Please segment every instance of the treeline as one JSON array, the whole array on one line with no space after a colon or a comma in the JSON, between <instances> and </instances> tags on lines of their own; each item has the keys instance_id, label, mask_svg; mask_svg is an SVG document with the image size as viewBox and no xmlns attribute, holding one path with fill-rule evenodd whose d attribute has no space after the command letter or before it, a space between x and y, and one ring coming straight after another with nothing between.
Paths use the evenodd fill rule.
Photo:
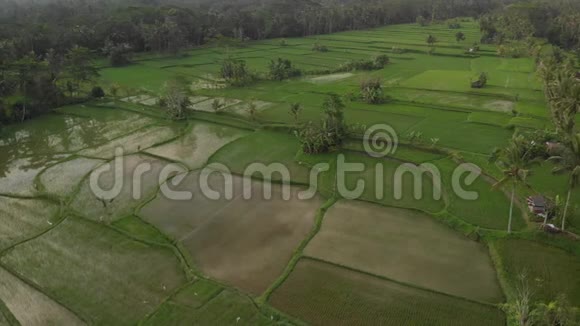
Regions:
<instances>
[{"instance_id":1,"label":"treeline","mask_svg":"<svg viewBox=\"0 0 580 326\"><path fill-rule=\"evenodd\" d=\"M459 16L476 16L497 6L490 0L372 0L363 2L347 0L228 0L218 1L200 0L196 1L184 0L6 0L0 14L0 124L20 121L59 105L85 98L90 94L91 84L98 74L91 61L91 56L107 56L109 64L116 66L130 63L132 54L138 52L164 52L176 55L181 49L213 42L232 42L238 44L251 40L280 37L293 37L373 27L390 24L413 22L420 15L431 21Z\"/></svg>"},{"instance_id":2,"label":"treeline","mask_svg":"<svg viewBox=\"0 0 580 326\"><path fill-rule=\"evenodd\" d=\"M480 23L483 34L482 43L495 43L502 44L507 42L525 40L530 37L545 38L552 44L567 50L580 51L580 1L565 0L563 1L528 1L515 3L484 15L480 19Z\"/></svg>"},{"instance_id":3,"label":"treeline","mask_svg":"<svg viewBox=\"0 0 580 326\"><path fill-rule=\"evenodd\" d=\"M379 0L357 1L319 0L245 0L199 1L195 2L174 0L156 1L145 1L81 0L77 1L59 0L49 0L31 5L20 0L4 5L4 15L1 19L0 39L10 39L13 43L17 56L33 51L38 55L44 55L50 48L62 53L76 45L100 52L108 44L127 44L135 51L174 51L179 48L204 44L222 36L240 39L257 39L301 36L374 27L388 24L414 22L418 15L434 19L443 19L459 16L475 16L494 8L494 2L487 0Z\"/></svg>"}]
</instances>

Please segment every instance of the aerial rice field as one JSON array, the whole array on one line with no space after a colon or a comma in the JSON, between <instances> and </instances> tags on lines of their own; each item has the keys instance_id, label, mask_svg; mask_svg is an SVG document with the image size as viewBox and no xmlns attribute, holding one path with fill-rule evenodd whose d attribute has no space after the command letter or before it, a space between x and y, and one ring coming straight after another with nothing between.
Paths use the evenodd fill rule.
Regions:
<instances>
[{"instance_id":1,"label":"aerial rice field","mask_svg":"<svg viewBox=\"0 0 580 326\"><path fill-rule=\"evenodd\" d=\"M301 241L312 229L317 209L321 206L321 199L317 197L310 200L299 200L296 195L304 189L294 187L290 190L292 199L288 202L282 198L284 190L278 185L272 185L272 199L266 199L263 192L265 187L258 180L245 183L242 177L233 176L233 199L211 200L204 196L199 185L199 173L194 173L186 177L177 189L181 190L194 187L198 189L190 201L176 202L161 195L146 205L140 213L144 219L181 243L196 265L206 274L255 295L261 294L276 278L282 271ZM222 193L226 187L223 178L217 174L213 174L209 182L213 190ZM246 199L242 189L251 189L251 199Z\"/></svg>"},{"instance_id":2,"label":"aerial rice field","mask_svg":"<svg viewBox=\"0 0 580 326\"><path fill-rule=\"evenodd\" d=\"M553 176L551 163L534 167L525 188L515 198L512 235L506 235L510 202L508 191L492 187L503 175L501 169L487 158L494 149L504 147L515 132L550 129L551 123L532 58L499 58L494 45L481 45L480 55L465 54L465 48L480 40L479 26L473 20L460 23L467 39L459 44L446 25L421 26L410 24L308 37L257 41L226 49L215 45L185 51L180 55L139 55L133 64L121 68L101 67L99 85L119 85L121 95L59 108L54 113L2 129L0 136L0 294L0 324L19 324L174 325L328 325L506 325L506 317L497 305L511 299L518 274L526 269L537 290L538 298L548 302L563 292L574 305L580 306L580 286L577 279L580 261L577 235L542 237L524 202L527 195L538 193L553 197L566 195L567 175ZM382 77L387 103L373 105L345 97L344 121L358 127L387 124L395 130L400 144L395 152L381 158L368 156L359 138L347 139L341 148L324 154L306 155L294 133L295 126L322 117L322 104L331 92L343 95L358 92L360 82L369 77ZM266 75L271 59L288 58L305 74L282 82L261 80L244 87L226 86L218 76L222 60L228 56L244 60L257 75ZM167 119L158 102L165 83L176 78L186 81L191 93L186 120L177 122ZM463 199L454 192L451 178L459 162L476 164L485 174L464 188L478 193L476 201ZM373 71L329 72L349 60L369 59L378 54L388 54L391 62L382 69ZM415 179L412 173L404 174L397 185L396 174L402 164L430 164L440 171L441 182L428 172ZM569 230L580 233L580 190L574 190ZM93 190L95 171L103 172L95 181L105 191L120 182L121 190L115 199L100 198ZM244 174L253 163L285 166L289 176L278 172ZM489 75L489 87L473 90L469 83L484 71ZM339 159L364 165L361 171L344 171L337 165ZM342 186L353 191L361 180L365 185L359 197L351 198L340 191ZM436 52L429 56L425 38L430 34L437 36ZM191 192L191 198L169 198L164 188L176 192ZM304 107L297 119L288 112L292 102ZM211 109L215 100L224 104L224 112L218 114ZM328 52L311 51L315 41L328 47ZM327 164L327 169L311 176L316 165ZM121 178L113 172L118 161L124 172ZM311 198L301 197L315 185ZM395 198L395 188L400 186L402 197ZM257 108L254 116L247 112L251 105ZM272 199L263 195L271 187ZM398 54L392 47L406 50Z\"/></svg>"},{"instance_id":3,"label":"aerial rice field","mask_svg":"<svg viewBox=\"0 0 580 326\"><path fill-rule=\"evenodd\" d=\"M576 307L580 301L580 296L578 290L580 283L575 276L580 269L580 265L576 256L560 248L543 245L527 240L501 240L494 244L495 249L503 267L505 273L511 277L515 278L522 273L525 273L534 286L535 292L535 296L542 299L552 298L562 294ZM510 280L515 283L517 279Z\"/></svg>"},{"instance_id":4,"label":"aerial rice field","mask_svg":"<svg viewBox=\"0 0 580 326\"><path fill-rule=\"evenodd\" d=\"M391 279L446 293L471 299L496 303L503 299L492 263L485 247L457 234L445 226L420 213L408 210L387 208L376 205L353 201L354 202L339 202L327 211L321 230L304 251L304 255Z\"/></svg>"},{"instance_id":5,"label":"aerial rice field","mask_svg":"<svg viewBox=\"0 0 580 326\"><path fill-rule=\"evenodd\" d=\"M273 306L301 318L314 325L324 325L328 323L340 325L350 325L354 323L373 325L400 325L408 323L430 325L468 324L473 325L501 325L505 323L503 314L493 306L464 300L409 286L314 260L302 259L288 280L274 294L271 300Z\"/></svg>"}]
</instances>

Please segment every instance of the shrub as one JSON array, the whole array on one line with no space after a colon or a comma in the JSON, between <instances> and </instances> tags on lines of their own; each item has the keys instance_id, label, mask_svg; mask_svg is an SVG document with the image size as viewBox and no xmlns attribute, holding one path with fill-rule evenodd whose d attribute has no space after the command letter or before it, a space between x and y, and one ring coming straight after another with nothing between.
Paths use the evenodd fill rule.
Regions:
<instances>
[{"instance_id":1,"label":"shrub","mask_svg":"<svg viewBox=\"0 0 580 326\"><path fill-rule=\"evenodd\" d=\"M251 100L248 104L246 108L246 111L250 117L250 118L253 122L256 118L257 110L257 106L254 100Z\"/></svg>"},{"instance_id":2,"label":"shrub","mask_svg":"<svg viewBox=\"0 0 580 326\"><path fill-rule=\"evenodd\" d=\"M223 103L218 99L214 99L212 103L212 108L215 113L219 113L218 114L223 112L225 108L225 104Z\"/></svg>"},{"instance_id":3,"label":"shrub","mask_svg":"<svg viewBox=\"0 0 580 326\"><path fill-rule=\"evenodd\" d=\"M368 60L360 59L362 60L354 60L346 62L339 66L338 71L340 72L360 70L369 71L374 70L378 70L384 68L384 66L390 62L389 56L385 55L379 55L372 59Z\"/></svg>"},{"instance_id":4,"label":"shrub","mask_svg":"<svg viewBox=\"0 0 580 326\"><path fill-rule=\"evenodd\" d=\"M279 58L276 60L271 60L269 70L269 75L272 80L282 81L283 80L294 77L297 77L301 75L301 71L293 66L290 60Z\"/></svg>"},{"instance_id":5,"label":"shrub","mask_svg":"<svg viewBox=\"0 0 580 326\"><path fill-rule=\"evenodd\" d=\"M528 53L528 49L522 44L505 44L507 45L502 45L498 46L497 50L497 54L502 57L507 57L516 58L525 57Z\"/></svg>"},{"instance_id":6,"label":"shrub","mask_svg":"<svg viewBox=\"0 0 580 326\"><path fill-rule=\"evenodd\" d=\"M477 54L480 50L480 46L476 43L474 43L471 48L466 49L465 53L467 54L471 54L473 55Z\"/></svg>"},{"instance_id":7,"label":"shrub","mask_svg":"<svg viewBox=\"0 0 580 326\"><path fill-rule=\"evenodd\" d=\"M340 65L338 69L340 71L345 71L366 70L374 70L374 62L371 60L366 60L360 59L362 60L354 60L348 61Z\"/></svg>"},{"instance_id":8,"label":"shrub","mask_svg":"<svg viewBox=\"0 0 580 326\"><path fill-rule=\"evenodd\" d=\"M369 78L362 81L360 85L361 96L364 102L371 104L378 104L383 103L385 99L382 87L382 82L380 78Z\"/></svg>"},{"instance_id":9,"label":"shrub","mask_svg":"<svg viewBox=\"0 0 580 326\"><path fill-rule=\"evenodd\" d=\"M406 49L395 46L392 47L392 52L396 54L402 54L407 52L407 50Z\"/></svg>"},{"instance_id":10,"label":"shrub","mask_svg":"<svg viewBox=\"0 0 580 326\"><path fill-rule=\"evenodd\" d=\"M473 82L471 82L471 88L482 88L486 86L488 79L488 78L486 73L481 73L477 81Z\"/></svg>"},{"instance_id":11,"label":"shrub","mask_svg":"<svg viewBox=\"0 0 580 326\"><path fill-rule=\"evenodd\" d=\"M109 94L114 97L117 97L121 88L121 86L119 84L115 83L111 85L109 89Z\"/></svg>"},{"instance_id":12,"label":"shrub","mask_svg":"<svg viewBox=\"0 0 580 326\"><path fill-rule=\"evenodd\" d=\"M344 105L340 97L335 94L331 94L325 101L323 105L324 113L324 117L322 121L316 122L310 122L304 125L303 127L296 131L296 135L300 142L304 153L309 154L314 154L325 153L339 147L347 135L347 127L344 121Z\"/></svg>"},{"instance_id":13,"label":"shrub","mask_svg":"<svg viewBox=\"0 0 580 326\"><path fill-rule=\"evenodd\" d=\"M293 117L296 123L299 121L299 116L303 109L302 105L299 103L291 103L290 106L290 110L289 108L290 113Z\"/></svg>"},{"instance_id":14,"label":"shrub","mask_svg":"<svg viewBox=\"0 0 580 326\"><path fill-rule=\"evenodd\" d=\"M426 42L427 44L432 47L437 41L437 38L431 34L427 37Z\"/></svg>"},{"instance_id":15,"label":"shrub","mask_svg":"<svg viewBox=\"0 0 580 326\"><path fill-rule=\"evenodd\" d=\"M312 50L316 52L327 52L330 50L324 45L319 44L321 43L316 42L313 46Z\"/></svg>"},{"instance_id":16,"label":"shrub","mask_svg":"<svg viewBox=\"0 0 580 326\"><path fill-rule=\"evenodd\" d=\"M448 28L451 29L459 29L461 28L461 24L457 22L452 22L448 24Z\"/></svg>"},{"instance_id":17,"label":"shrub","mask_svg":"<svg viewBox=\"0 0 580 326\"><path fill-rule=\"evenodd\" d=\"M381 69L388 64L389 64L390 60L390 59L387 55L383 54L384 55L379 55L374 58L374 64L376 69Z\"/></svg>"},{"instance_id":18,"label":"shrub","mask_svg":"<svg viewBox=\"0 0 580 326\"><path fill-rule=\"evenodd\" d=\"M324 131L324 125L319 122L315 123L311 121L295 132L295 134L301 144L302 151L307 154L317 154L329 152L329 142L326 135Z\"/></svg>"},{"instance_id":19,"label":"shrub","mask_svg":"<svg viewBox=\"0 0 580 326\"><path fill-rule=\"evenodd\" d=\"M96 86L92 88L91 93L91 97L94 98L101 98L105 97L105 93L102 87L98 86Z\"/></svg>"},{"instance_id":20,"label":"shrub","mask_svg":"<svg viewBox=\"0 0 580 326\"><path fill-rule=\"evenodd\" d=\"M186 94L184 90L182 85L175 81L171 81L166 83L162 91L162 96L160 97L159 104L161 107L165 109L168 115L171 120L182 120L186 118L186 112L187 108L191 105L189 98Z\"/></svg>"},{"instance_id":21,"label":"shrub","mask_svg":"<svg viewBox=\"0 0 580 326\"><path fill-rule=\"evenodd\" d=\"M417 24L421 26L427 26L428 24L428 23L427 19L420 15L421 16L417 16L416 21Z\"/></svg>"},{"instance_id":22,"label":"shrub","mask_svg":"<svg viewBox=\"0 0 580 326\"><path fill-rule=\"evenodd\" d=\"M230 57L225 59L222 63L222 66L220 71L220 75L225 81L231 85L238 86L242 86L246 85L254 79L252 75L248 70L245 61L236 59Z\"/></svg>"}]
</instances>

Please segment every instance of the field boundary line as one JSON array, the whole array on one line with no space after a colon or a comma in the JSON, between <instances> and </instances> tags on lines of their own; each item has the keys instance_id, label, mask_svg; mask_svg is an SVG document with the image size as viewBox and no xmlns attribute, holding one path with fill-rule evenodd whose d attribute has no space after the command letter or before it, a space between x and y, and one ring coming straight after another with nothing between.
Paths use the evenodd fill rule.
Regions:
<instances>
[{"instance_id":1,"label":"field boundary line","mask_svg":"<svg viewBox=\"0 0 580 326\"><path fill-rule=\"evenodd\" d=\"M173 241L163 233L159 231L159 230L149 223L145 221L138 216L133 214L129 214L112 223L109 227L115 229L119 233L121 233L126 236L136 241L155 246L167 247L169 242L170 245ZM144 239L134 235L131 233L126 231L115 224L117 222L128 218L134 218L138 219L142 223L154 228L160 233L167 242L168 243L162 243L157 242ZM91 220L86 218L85 218L87 220Z\"/></svg>"},{"instance_id":2,"label":"field boundary line","mask_svg":"<svg viewBox=\"0 0 580 326\"><path fill-rule=\"evenodd\" d=\"M95 103L95 101L89 102L87 103L95 106L99 108L104 108L114 110L121 110L132 113L151 118L161 123L164 119L165 114L158 105L150 106L143 105L139 103L127 102L121 100L117 98L112 98L111 100L115 106L108 105L111 103ZM132 105L136 107L149 110L153 109L160 113L158 116L152 113L148 113L147 111L141 111L134 109L129 108ZM142 92L140 95L144 95L157 96L155 95L147 94L147 92ZM132 95L130 97L139 95Z\"/></svg>"},{"instance_id":3,"label":"field boundary line","mask_svg":"<svg viewBox=\"0 0 580 326\"><path fill-rule=\"evenodd\" d=\"M282 180L278 180L266 178L261 178L254 176L259 173L257 172L255 173L250 176L249 177L234 171L229 171L229 173L233 176L239 177L242 178L248 178L251 180L259 182L267 182L278 185L285 185L285 184ZM287 183L287 185L291 186L300 187L308 187L311 185L308 183L304 183L291 180ZM193 172L203 170L203 169L208 166L212 163L208 163L202 168L190 171ZM215 170L214 171L220 172L224 172L226 171Z\"/></svg>"},{"instance_id":4,"label":"field boundary line","mask_svg":"<svg viewBox=\"0 0 580 326\"><path fill-rule=\"evenodd\" d=\"M220 290L211 296L204 302L199 307L195 308L195 310L199 310L206 306L209 303L215 299L223 293L223 292L227 290L225 289L230 290L229 288L225 288L220 286ZM219 283L216 283L209 280L204 280L202 281L218 284L219 286ZM255 304L252 305L255 307Z\"/></svg>"},{"instance_id":5,"label":"field boundary line","mask_svg":"<svg viewBox=\"0 0 580 326\"><path fill-rule=\"evenodd\" d=\"M176 160L154 154L147 152L148 149L146 149L131 155L135 155L136 154L150 157L151 158L166 162L167 163L180 165L185 168L186 172L187 173L191 172L191 169L184 162ZM169 143L163 143L165 144L156 145L155 147L160 146L162 146L167 144ZM171 177L164 181L165 182L166 182L174 177ZM171 142L179 139L179 138L171 141ZM154 148L154 147L149 148L149 149Z\"/></svg>"},{"instance_id":6,"label":"field boundary line","mask_svg":"<svg viewBox=\"0 0 580 326\"><path fill-rule=\"evenodd\" d=\"M152 318L166 303L170 301L181 291L187 287L192 285L196 283L197 281L198 280L193 280L187 282L181 286L177 288L168 296L158 304L156 308L142 318L142 319L136 324L140 326L142 325Z\"/></svg>"},{"instance_id":7,"label":"field boundary line","mask_svg":"<svg viewBox=\"0 0 580 326\"><path fill-rule=\"evenodd\" d=\"M251 132L222 146L219 148L212 154L208 157L205 163L201 168L197 169L198 170L202 170L209 165L210 165L213 160L220 152L224 151L226 147L231 145L235 146L236 143L241 141L251 135L259 133L258 132L258 130L252 130Z\"/></svg>"},{"instance_id":8,"label":"field boundary line","mask_svg":"<svg viewBox=\"0 0 580 326\"><path fill-rule=\"evenodd\" d=\"M473 91L465 92L449 90L437 90L425 88L415 87L399 86L395 86L391 88L397 89L401 89L425 91L430 92L449 93L459 95L469 95L482 97L486 97L494 99L501 98L508 100L514 100L514 97L512 96L500 93L496 93L478 92Z\"/></svg>"},{"instance_id":9,"label":"field boundary line","mask_svg":"<svg viewBox=\"0 0 580 326\"><path fill-rule=\"evenodd\" d=\"M504 299L507 301L513 300L514 296L513 289L510 285L504 267L503 261L498 251L496 241L487 241L487 245L490 256L495 269L497 278L504 295Z\"/></svg>"},{"instance_id":10,"label":"field boundary line","mask_svg":"<svg viewBox=\"0 0 580 326\"><path fill-rule=\"evenodd\" d=\"M211 123L234 128L251 131L256 131L260 126L255 124L248 120L240 118L237 118L223 114L218 115L214 113L202 111L194 111L194 112L189 120L196 120ZM224 119L213 119L209 117L215 117L217 116L226 118ZM238 124L233 123L237 122Z\"/></svg>"},{"instance_id":11,"label":"field boundary line","mask_svg":"<svg viewBox=\"0 0 580 326\"><path fill-rule=\"evenodd\" d=\"M183 128L180 128L179 132L175 137L171 138L168 139L158 143L156 143L148 148L142 149L141 149L136 153L145 153L145 151L156 147L165 145L178 140L186 136L189 131L193 128L193 124L188 122L190 121L189 120L185 120L183 121L175 121L168 125L167 126L169 127L174 124L183 125L185 125L185 127L181 126L179 126Z\"/></svg>"},{"instance_id":12,"label":"field boundary line","mask_svg":"<svg viewBox=\"0 0 580 326\"><path fill-rule=\"evenodd\" d=\"M9 199L32 200L42 200L51 202L57 204L62 204L63 202L60 197L43 192L40 192L35 195L31 196L14 194L4 193L0 193L0 197L6 198Z\"/></svg>"},{"instance_id":13,"label":"field boundary line","mask_svg":"<svg viewBox=\"0 0 580 326\"><path fill-rule=\"evenodd\" d=\"M184 263L180 256L176 254L176 248L170 245L158 243L151 241L139 238L119 228L112 224L101 223L81 215L77 212L75 212L74 217L79 219L83 221L94 225L98 227L110 230L132 241L143 244L149 247L155 247L172 252L180 263L184 276L187 281L186 283L192 280L193 273L189 270L184 268ZM142 221L141 217L131 214L118 219L120 220L132 216L137 218ZM158 232L169 240L166 235L155 228Z\"/></svg>"},{"instance_id":14,"label":"field boundary line","mask_svg":"<svg viewBox=\"0 0 580 326\"><path fill-rule=\"evenodd\" d=\"M497 309L497 305L495 304L467 298L459 296L438 291L417 285L409 283L398 281L387 277L372 273L364 271L344 265L336 263L331 262L323 259L310 256L303 256L302 259L315 261L321 263L333 266L369 276L393 283L403 286L435 294L441 295L463 301L481 305Z\"/></svg>"},{"instance_id":15,"label":"field boundary line","mask_svg":"<svg viewBox=\"0 0 580 326\"><path fill-rule=\"evenodd\" d=\"M97 160L92 158L87 158L77 155L78 151L74 151L76 152L71 152L69 156L65 158L47 166L35 175L34 180L34 186L38 189L40 189L40 193L47 193L45 194L54 195L47 191L46 186L41 180L48 170L57 166L63 164L79 159L90 159ZM55 195L61 197L66 197L68 196ZM101 165L99 164L94 167L97 168ZM82 176L81 180L84 180L85 176ZM97 159L100 161L105 161L102 159ZM94 170L91 169L90 173Z\"/></svg>"},{"instance_id":16,"label":"field boundary line","mask_svg":"<svg viewBox=\"0 0 580 326\"><path fill-rule=\"evenodd\" d=\"M319 232L321 230L324 218L329 208L333 206L337 201L337 198L330 198L321 206L316 214L314 226L306 238L301 243L295 251L281 276L273 282L269 288L260 296L255 301L260 305L266 304L273 292L284 283L294 269L298 262L303 256L304 250L311 241Z\"/></svg>"},{"instance_id":17,"label":"field boundary line","mask_svg":"<svg viewBox=\"0 0 580 326\"><path fill-rule=\"evenodd\" d=\"M60 206L57 212L49 218L54 218L58 220L47 228L40 232L30 237L24 239L16 243L5 248L0 251L0 265L4 264L1 261L3 257L10 251L19 246L28 242L33 241L50 232L61 225L64 221L68 219L69 216L68 211L65 206L64 202L60 202Z\"/></svg>"},{"instance_id":18,"label":"field boundary line","mask_svg":"<svg viewBox=\"0 0 580 326\"><path fill-rule=\"evenodd\" d=\"M191 281L195 279L195 274L177 247L176 248L175 242L162 232L153 226L156 229L168 242L167 244L159 243L139 238L124 230L112 224L106 227L111 229L133 241L141 243L151 247L157 247L169 250L175 255L180 264L186 280ZM130 215L122 218L122 219L132 217L139 219L142 222L150 226L152 226L148 223L142 220L139 216L134 215ZM86 220L97 223L89 219L83 218Z\"/></svg>"},{"instance_id":19,"label":"field boundary line","mask_svg":"<svg viewBox=\"0 0 580 326\"><path fill-rule=\"evenodd\" d=\"M48 298L69 312L87 325L90 325L89 320L79 313L73 310L51 294L51 293L37 285L33 282L21 275L15 270L0 260L0 267L4 269L11 274L27 285Z\"/></svg>"},{"instance_id":20,"label":"field boundary line","mask_svg":"<svg viewBox=\"0 0 580 326\"><path fill-rule=\"evenodd\" d=\"M2 314L7 321L9 326L21 326L21 324L18 319L17 319L6 305L3 300L0 300L0 314Z\"/></svg>"}]
</instances>

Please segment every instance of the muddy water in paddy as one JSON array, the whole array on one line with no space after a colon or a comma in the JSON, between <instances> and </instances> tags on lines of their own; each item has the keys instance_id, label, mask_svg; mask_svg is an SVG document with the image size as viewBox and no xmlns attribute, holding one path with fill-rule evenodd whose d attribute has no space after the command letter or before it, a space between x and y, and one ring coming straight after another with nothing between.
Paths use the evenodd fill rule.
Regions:
<instances>
[{"instance_id":1,"label":"muddy water in paddy","mask_svg":"<svg viewBox=\"0 0 580 326\"><path fill-rule=\"evenodd\" d=\"M283 200L281 185L272 185L272 200L264 199L263 192L264 187L261 182L249 180L245 183L242 177L233 176L233 198L229 200L223 198L225 185L223 176L211 174L208 185L223 196L217 200L207 198L201 190L199 179L199 172L195 172L188 175L174 190L194 192L192 200L176 201L168 199L162 194L143 208L140 214L144 219L183 244L197 265L207 274L256 295L265 290L283 271L296 248L312 229L318 208L322 205L322 199L318 196L308 200L299 200L296 195L305 189L291 186L290 201ZM244 199L244 189L250 189L251 199Z\"/></svg>"}]
</instances>

